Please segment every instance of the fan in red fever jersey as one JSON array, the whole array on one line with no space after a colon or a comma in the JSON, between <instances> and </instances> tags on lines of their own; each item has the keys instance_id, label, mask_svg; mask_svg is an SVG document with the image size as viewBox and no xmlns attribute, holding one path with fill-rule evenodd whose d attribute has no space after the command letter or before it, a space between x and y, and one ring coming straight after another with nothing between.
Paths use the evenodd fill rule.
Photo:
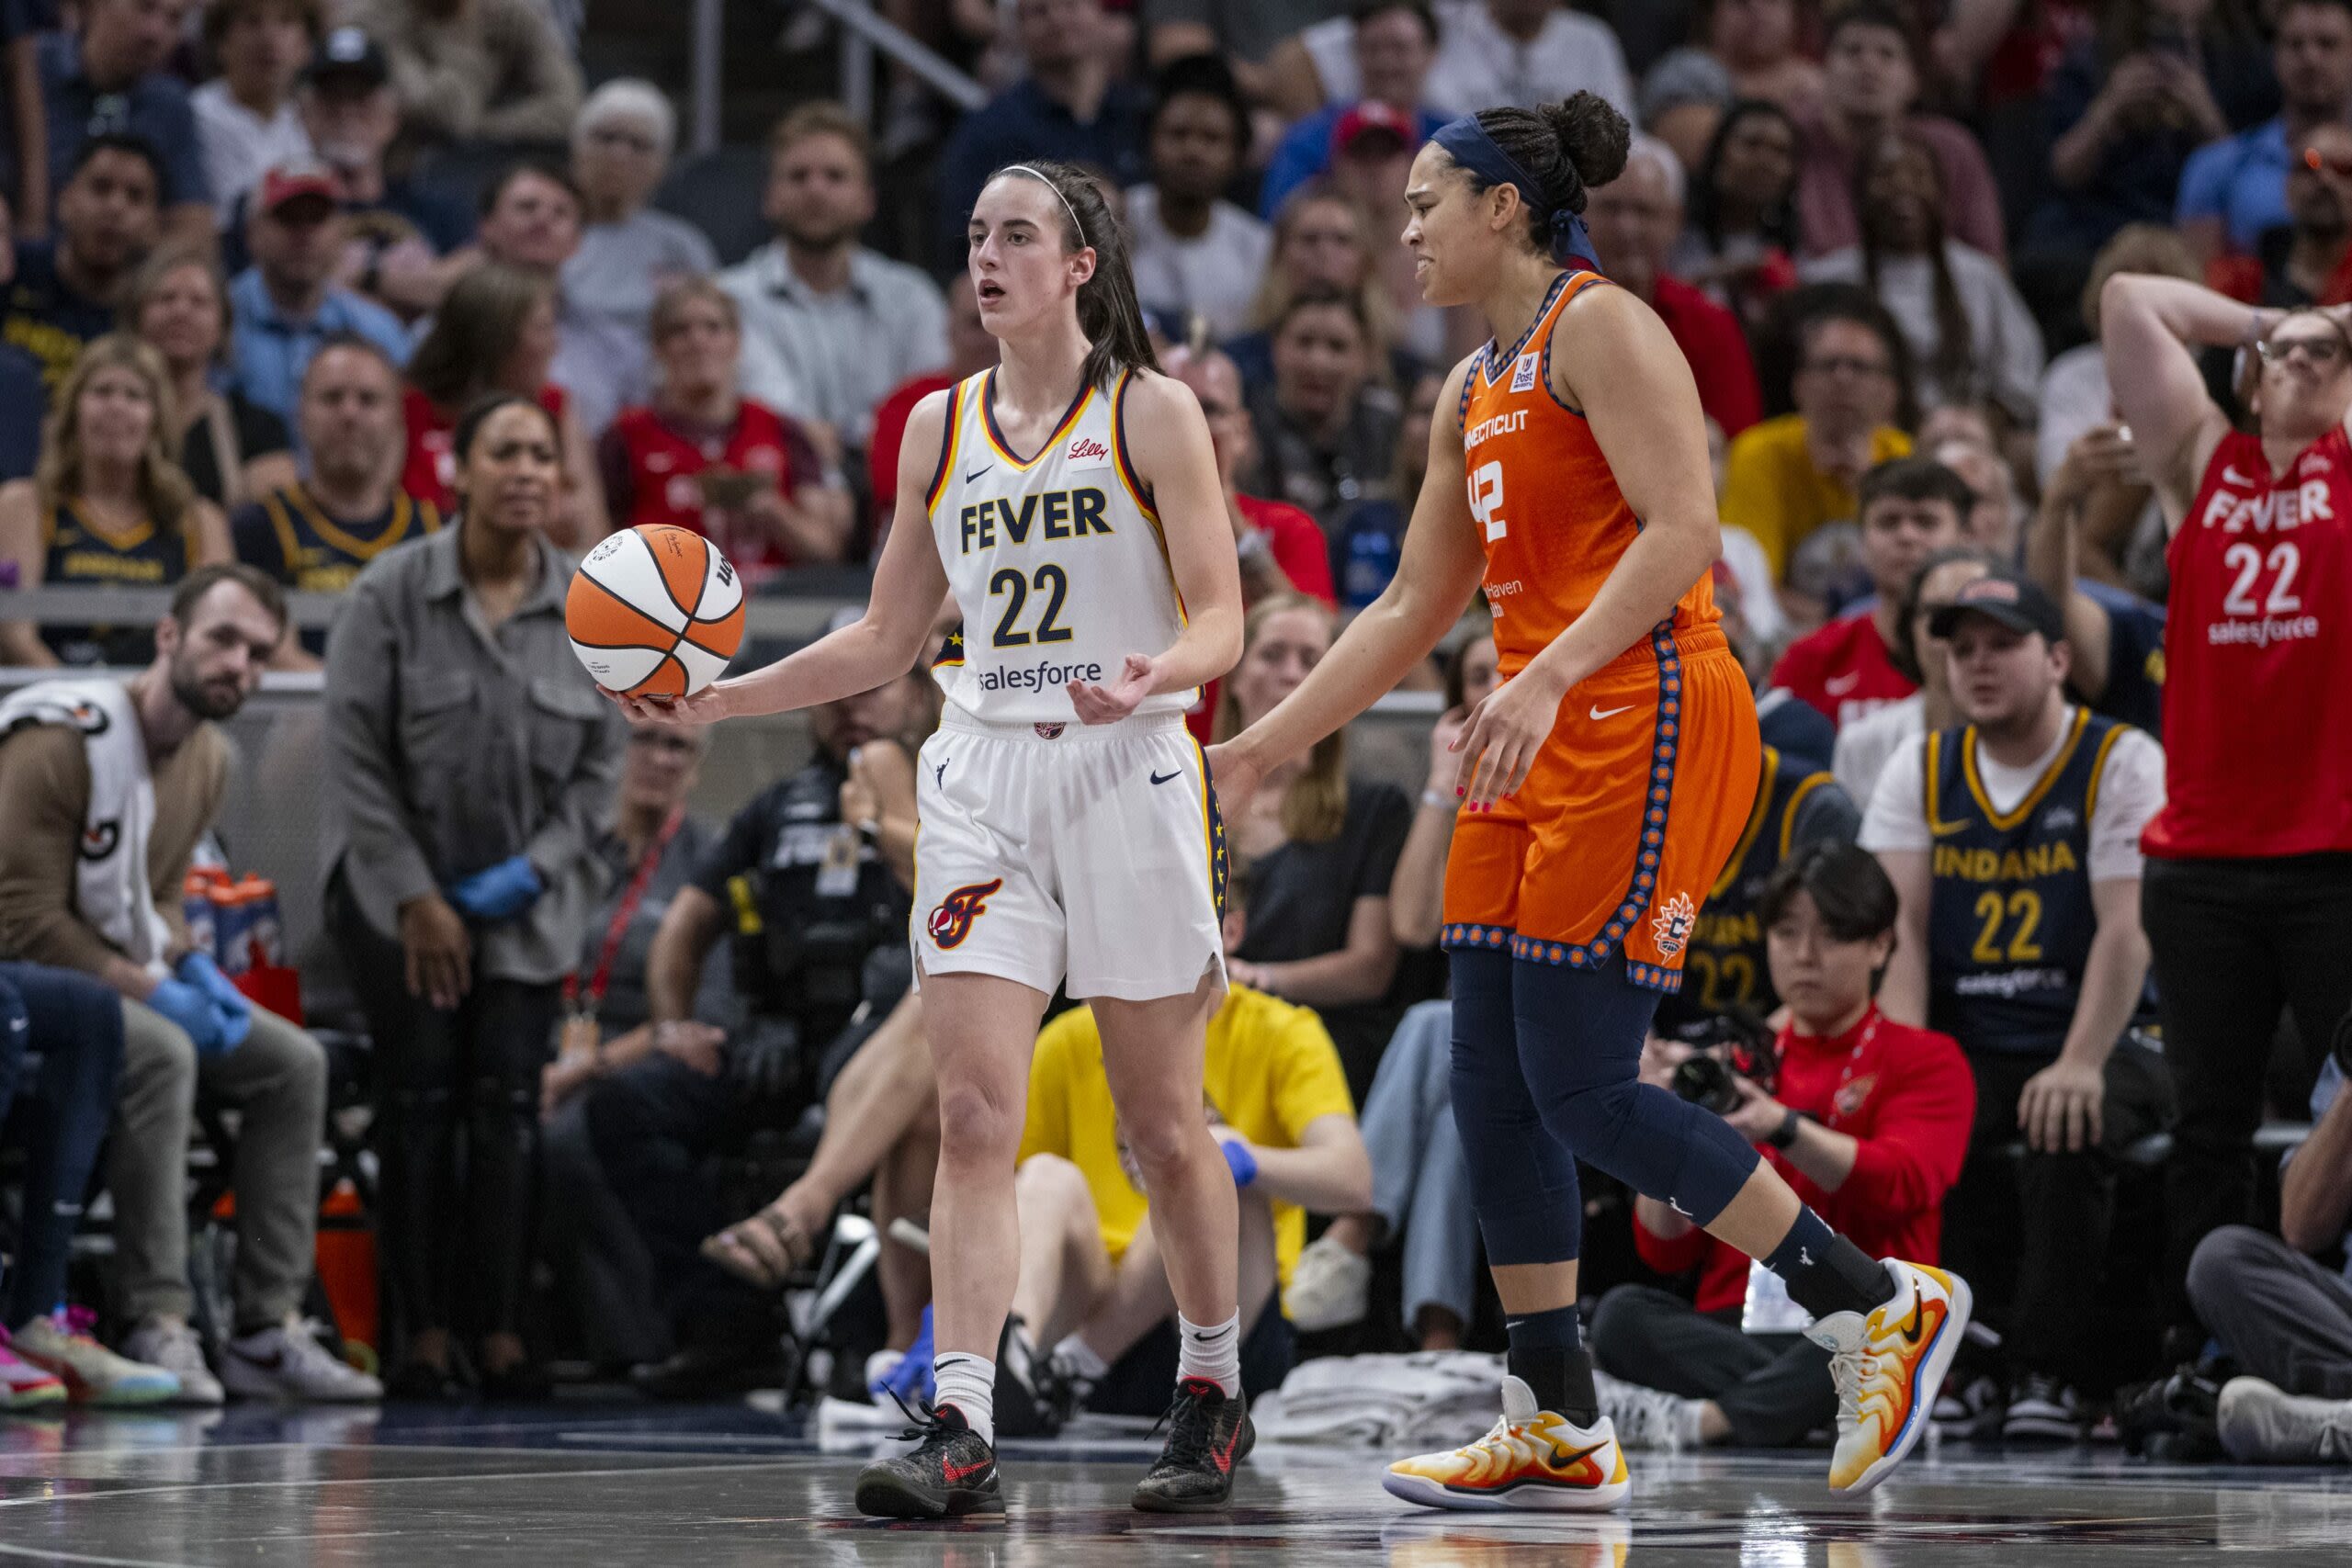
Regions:
<instances>
[{"instance_id":1,"label":"fan in red fever jersey","mask_svg":"<svg viewBox=\"0 0 2352 1568\"><path fill-rule=\"evenodd\" d=\"M2167 802L2145 829L2143 910L2182 1113L2167 1173L2168 1278L2177 1322L2191 1322L2179 1289L2194 1245L2211 1229L2253 1218L2252 1137L2263 1111L2264 1049L2289 1008L2314 1072L2352 994L2352 326L2346 309L2259 310L2179 279L2120 274L2104 287L2099 317L2114 403L2150 467L2170 534L2164 713ZM2236 431L2206 390L2194 356L2199 347L2246 345L2255 432Z\"/></svg>"},{"instance_id":2,"label":"fan in red fever jersey","mask_svg":"<svg viewBox=\"0 0 2352 1568\"><path fill-rule=\"evenodd\" d=\"M666 288L653 308L650 330L661 376L652 405L623 410L599 442L599 462L615 525L666 524L685 527L712 539L754 587L792 566L844 559L850 541L853 507L837 467L825 461L798 423L740 394L737 374L741 344L739 311L731 297L708 279L690 279Z\"/></svg>"},{"instance_id":3,"label":"fan in red fever jersey","mask_svg":"<svg viewBox=\"0 0 2352 1568\"><path fill-rule=\"evenodd\" d=\"M1963 525L1975 498L1965 482L1951 469L1928 457L1905 457L1880 463L1864 475L1857 492L1862 563L1876 593L1869 607L1836 620L1789 647L1776 666L1770 683L1801 697L1840 727L1908 695L1918 688L1898 609L1911 577L1928 556L1965 542Z\"/></svg>"}]
</instances>

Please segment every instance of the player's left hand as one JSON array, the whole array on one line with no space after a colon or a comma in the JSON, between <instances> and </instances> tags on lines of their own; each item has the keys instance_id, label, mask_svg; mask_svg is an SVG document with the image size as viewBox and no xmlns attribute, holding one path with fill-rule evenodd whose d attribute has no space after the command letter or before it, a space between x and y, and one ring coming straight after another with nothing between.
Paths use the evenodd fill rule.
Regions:
<instances>
[{"instance_id":1,"label":"player's left hand","mask_svg":"<svg viewBox=\"0 0 2352 1568\"><path fill-rule=\"evenodd\" d=\"M729 698L717 682L687 696L673 698L628 695L597 685L597 693L616 704L629 721L678 729L713 723L729 716Z\"/></svg>"},{"instance_id":2,"label":"player's left hand","mask_svg":"<svg viewBox=\"0 0 2352 1568\"><path fill-rule=\"evenodd\" d=\"M1473 707L1453 747L1462 756L1455 784L1467 807L1475 812L1489 809L1497 799L1513 793L1523 784L1543 745L1554 731L1565 691L1532 667L1507 680Z\"/></svg>"},{"instance_id":3,"label":"player's left hand","mask_svg":"<svg viewBox=\"0 0 2352 1568\"><path fill-rule=\"evenodd\" d=\"M1138 653L1127 654L1117 676L1106 685L1072 680L1067 686L1080 721L1090 726L1114 723L1130 716L1144 698L1150 695L1156 671L1154 659Z\"/></svg>"},{"instance_id":4,"label":"player's left hand","mask_svg":"<svg viewBox=\"0 0 2352 1568\"><path fill-rule=\"evenodd\" d=\"M2103 1073L2100 1069L2060 1059L2028 1079L2018 1099L2018 1122L2030 1148L2039 1152L2079 1152L2098 1145L2102 1135Z\"/></svg>"}]
</instances>

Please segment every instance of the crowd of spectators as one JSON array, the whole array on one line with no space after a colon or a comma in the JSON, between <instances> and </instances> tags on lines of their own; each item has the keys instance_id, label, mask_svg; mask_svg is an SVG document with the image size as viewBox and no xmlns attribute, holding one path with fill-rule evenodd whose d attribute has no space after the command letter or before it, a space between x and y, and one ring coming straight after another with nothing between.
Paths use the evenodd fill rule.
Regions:
<instances>
[{"instance_id":1,"label":"crowd of spectators","mask_svg":"<svg viewBox=\"0 0 2352 1568\"><path fill-rule=\"evenodd\" d=\"M2342 988L2282 983L2291 1019L2253 1018L2230 1114L2319 1124L2285 1179L2284 1236L2252 1227L2245 1137L2176 1094L2161 1041L2166 965L2143 926L2141 835L2164 805L2167 491L2125 423L2099 336L2119 274L2167 275L2269 309L2352 304L2352 3L2332 0L979 0L910 20L989 91L957 118L890 71L882 125L813 97L781 116L741 204L773 236L746 254L662 206L681 136L672 93L635 77L584 83L570 28L548 0L82 0L45 30L13 14L0 151L0 575L11 587L143 585L175 594L164 621L0 623L10 665L67 667L1 710L0 805L30 828L0 850L0 1008L30 1017L32 1069L0 1055L0 1111L28 1126L26 1215L105 1173L119 1237L104 1350L67 1291L54 1213L10 1239L0 1406L72 1397L366 1396L303 1323L309 1167L323 1108L316 1043L190 958L177 896L227 767L217 729L267 667L324 672L327 920L365 1014L391 1391L541 1393L553 1338L664 1397L775 1374L782 1284L807 1278L842 1204L866 1190L876 1224L923 1221L938 1130L899 938L911 896L912 763L936 694L915 676L816 713L816 755L718 828L688 808L707 737L625 730L581 676L560 631L565 557L632 523L704 532L761 594L845 581L889 528L909 410L994 360L961 264L963 216L992 170L1035 157L1086 167L1125 224L1162 361L1207 414L1250 609L1243 658L1191 717L1205 741L1267 713L1396 573L1446 367L1478 345L1466 312L1424 306L1396 232L1411 154L1453 112L1597 92L1636 122L1624 174L1589 195L1595 259L1668 325L1711 425L1724 541L1715 593L1758 689L1767 746L1749 829L1703 911L1644 1073L1726 1111L1840 1227L1884 1253L1946 1258L1973 1279L2001 1349L1973 1348L1939 1420L2028 1442L2090 1432L2131 1380L2225 1355L2287 1391L2265 1432L2326 1430L2352 1455L2352 1406L2287 1419L2291 1396L2352 1397L2342 1281L2304 1257L2340 1246L2350 1193ZM1245 1371L1256 1389L1317 1348L1476 1343L1487 1310L1446 1089L1449 1010L1435 948L1461 718L1495 682L1491 649L1467 626L1415 683L1444 694L1419 802L1327 740L1227 827L1245 896L1227 933L1234 993L1210 1032L1210 1096L1244 1203ZM1037 1423L1156 1385L1169 1298L1081 1010L1041 1041L1020 1189L1024 1228L1076 1239L1023 1263L1012 1350ZM1623 1267L1587 1269L1607 1404L1632 1444L1795 1443L1830 1416L1825 1364L1768 1280L1647 1200L1623 1204ZM193 1102L240 1108L236 1321L192 1328L175 1178ZM141 869L99 903L70 845L123 764L75 715L128 689L153 787ZM884 1241L875 1379L917 1387L929 1280L919 1251ZM2153 1246L2123 1222L2176 1128L2227 1181ZM2136 1268L2163 1277L2142 1324L2101 1342L2089 1294ZM721 1161L783 1138L782 1192L740 1190ZM2201 371L2225 412L2250 416L2249 378L2212 338ZM331 636L288 626L286 591L346 595ZM569 1309L547 1330L528 1300L543 1259ZM2340 863L2293 868L2343 905Z\"/></svg>"}]
</instances>

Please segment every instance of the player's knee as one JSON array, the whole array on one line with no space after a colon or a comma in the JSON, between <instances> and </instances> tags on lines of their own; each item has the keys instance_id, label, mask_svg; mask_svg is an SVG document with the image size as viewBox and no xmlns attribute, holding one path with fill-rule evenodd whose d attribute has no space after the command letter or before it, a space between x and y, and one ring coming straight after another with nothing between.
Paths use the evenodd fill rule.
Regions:
<instances>
[{"instance_id":1,"label":"player's knee","mask_svg":"<svg viewBox=\"0 0 2352 1568\"><path fill-rule=\"evenodd\" d=\"M938 1115L943 1158L957 1165L1010 1164L1017 1152L1026 1105L991 1086L977 1082L942 1080L938 1096Z\"/></svg>"},{"instance_id":2,"label":"player's knee","mask_svg":"<svg viewBox=\"0 0 2352 1568\"><path fill-rule=\"evenodd\" d=\"M1196 1113L1122 1118L1122 1123L1128 1146L1148 1184L1179 1179L1190 1161L1202 1156L1210 1141L1205 1135L1205 1125Z\"/></svg>"},{"instance_id":3,"label":"player's knee","mask_svg":"<svg viewBox=\"0 0 2352 1568\"><path fill-rule=\"evenodd\" d=\"M1555 1132L1577 1156L1596 1164L1605 1162L1634 1121L1639 1098L1637 1079L1627 1077L1581 1086L1563 1094L1555 1100L1551 1120Z\"/></svg>"}]
</instances>

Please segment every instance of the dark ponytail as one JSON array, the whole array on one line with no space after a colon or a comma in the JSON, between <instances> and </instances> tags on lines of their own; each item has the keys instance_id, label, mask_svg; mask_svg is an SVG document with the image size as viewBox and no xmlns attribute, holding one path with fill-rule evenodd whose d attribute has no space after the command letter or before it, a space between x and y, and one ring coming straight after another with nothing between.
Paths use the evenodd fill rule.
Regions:
<instances>
[{"instance_id":1,"label":"dark ponytail","mask_svg":"<svg viewBox=\"0 0 2352 1568\"><path fill-rule=\"evenodd\" d=\"M1136 293L1125 234L1091 176L1067 164L1046 160L1034 160L1001 168L991 179L1007 175L1045 184L1059 197L1060 226L1067 251L1092 247L1097 258L1092 276L1080 288L1077 298L1079 324L1091 345L1081 370L1085 383L1103 389L1124 369L1159 367Z\"/></svg>"},{"instance_id":2,"label":"dark ponytail","mask_svg":"<svg viewBox=\"0 0 2352 1568\"><path fill-rule=\"evenodd\" d=\"M1579 91L1562 102L1530 110L1503 107L1479 110L1475 118L1482 130L1539 186L1544 200L1526 203L1530 239L1539 254L1551 254L1553 243L1552 213L1562 210L1580 215L1586 210L1589 188L1612 182L1625 168L1632 130L1626 118L1605 99L1589 91ZM1482 193L1495 183L1464 167L1474 193Z\"/></svg>"}]
</instances>

